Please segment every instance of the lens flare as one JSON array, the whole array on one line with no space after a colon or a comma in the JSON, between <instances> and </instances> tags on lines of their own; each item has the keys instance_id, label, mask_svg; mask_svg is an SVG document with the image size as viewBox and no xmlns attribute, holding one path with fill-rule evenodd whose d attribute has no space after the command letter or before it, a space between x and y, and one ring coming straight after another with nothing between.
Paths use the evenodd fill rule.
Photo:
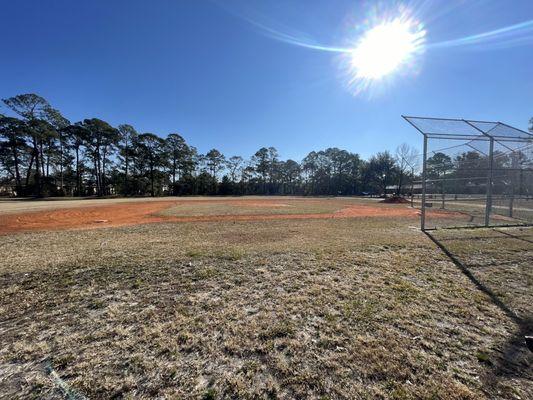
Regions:
<instances>
[{"instance_id":1,"label":"lens flare","mask_svg":"<svg viewBox=\"0 0 533 400\"><path fill-rule=\"evenodd\" d=\"M530 44L533 40L533 20L529 20L520 23L473 35L468 36L456 39L433 43L428 46L430 48L441 48L467 46L484 46L485 49L498 48L507 48L516 45L521 45Z\"/></svg>"},{"instance_id":2,"label":"lens flare","mask_svg":"<svg viewBox=\"0 0 533 400\"><path fill-rule=\"evenodd\" d=\"M418 25L414 25L409 21L403 21L400 19L396 19L389 22L382 23L365 32L350 55L353 72L356 79L380 79L396 70L406 63L422 48L425 37L425 31L420 29Z\"/></svg>"},{"instance_id":3,"label":"lens flare","mask_svg":"<svg viewBox=\"0 0 533 400\"><path fill-rule=\"evenodd\" d=\"M419 18L434 22L459 8L460 5L443 6L439 3L438 10L429 10L430 2L391 0L374 0L376 1L361 2L353 16L347 16L344 31L345 39L340 43L329 44L317 37L280 24L275 19L267 21L259 15L253 18L245 13L234 12L238 16L246 20L262 34L279 41L300 47L333 54L338 64L340 74L347 88L355 95L365 93L372 97L390 87L397 79L399 75L415 75L422 70L422 54L452 48L462 48L472 50L492 50L503 49L515 46L524 46L533 44L533 19L483 32L437 42L426 40L426 30ZM227 5L226 1L220 4Z\"/></svg>"}]
</instances>

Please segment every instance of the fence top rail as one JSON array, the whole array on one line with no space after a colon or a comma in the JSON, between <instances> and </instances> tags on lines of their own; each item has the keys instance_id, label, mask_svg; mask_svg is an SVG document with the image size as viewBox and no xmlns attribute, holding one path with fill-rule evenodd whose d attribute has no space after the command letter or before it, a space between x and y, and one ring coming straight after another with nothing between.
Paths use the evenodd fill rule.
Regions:
<instances>
[{"instance_id":1,"label":"fence top rail","mask_svg":"<svg viewBox=\"0 0 533 400\"><path fill-rule=\"evenodd\" d=\"M427 137L452 139L461 140L489 140L493 139L499 141L528 141L533 140L533 135L523 130L498 121L488 121L472 120L453 118L442 118L428 117L410 116L402 115L403 118L418 131Z\"/></svg>"}]
</instances>

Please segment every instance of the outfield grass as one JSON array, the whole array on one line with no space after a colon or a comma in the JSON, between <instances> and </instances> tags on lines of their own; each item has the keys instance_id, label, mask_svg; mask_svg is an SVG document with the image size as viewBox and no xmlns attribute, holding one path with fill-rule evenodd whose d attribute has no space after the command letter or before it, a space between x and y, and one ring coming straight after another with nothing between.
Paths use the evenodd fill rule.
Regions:
<instances>
[{"instance_id":1,"label":"outfield grass","mask_svg":"<svg viewBox=\"0 0 533 400\"><path fill-rule=\"evenodd\" d=\"M250 198L243 200L238 199L234 200L213 202L200 201L196 202L190 201L182 202L161 212L160 215L181 217L192 216L248 215L278 215L301 214L315 214L332 213L340 210L344 207L354 202L347 199L341 200L333 199L305 200L290 198L282 198L278 197L273 200L250 201ZM376 202L367 201L366 203L375 204Z\"/></svg>"},{"instance_id":2,"label":"outfield grass","mask_svg":"<svg viewBox=\"0 0 533 400\"><path fill-rule=\"evenodd\" d=\"M63 398L57 379L49 374L50 368L72 389L90 398L364 398L426 399L528 398L531 393L531 356L520 342L521 325L490 297L492 293L522 321L528 321L532 292L533 231L529 229L442 231L434 234L488 290L481 290L419 229L416 217L364 217L360 218L166 223L88 230L23 233L0 236L0 396L7 398ZM217 214L202 205L171 212ZM300 205L318 211L329 204L325 198Z\"/></svg>"}]
</instances>

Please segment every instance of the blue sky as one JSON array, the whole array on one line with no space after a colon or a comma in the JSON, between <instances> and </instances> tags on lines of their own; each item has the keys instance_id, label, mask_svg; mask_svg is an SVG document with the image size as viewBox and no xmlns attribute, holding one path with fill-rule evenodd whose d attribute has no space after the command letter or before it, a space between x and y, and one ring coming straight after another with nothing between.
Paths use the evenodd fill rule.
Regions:
<instances>
[{"instance_id":1,"label":"blue sky","mask_svg":"<svg viewBox=\"0 0 533 400\"><path fill-rule=\"evenodd\" d=\"M411 70L396 74L374 92L354 95L340 69L338 54L304 48L273 38L262 26L286 35L300 35L313 41L330 45L345 45L347 38L354 37L376 3L338 0L220 1L184 0L93 0L89 1L53 0L0 0L2 50L0 62L0 98L32 92L42 95L72 121L95 116L116 125L129 122L141 132L152 132L163 136L176 131L203 153L215 146L228 156L238 154L248 158L261 146L275 146L283 158L302 159L309 151L332 147L340 147L367 157L378 151L393 150L404 141L420 148L420 136L401 119L400 114L499 120L524 129L533 113L533 29L521 29L506 37L463 45L429 48L415 60ZM471 1L415 1L403 2L425 26L428 44L457 39L533 20L532 0ZM386 1L381 8L394 10L399 2Z\"/></svg>"}]
</instances>

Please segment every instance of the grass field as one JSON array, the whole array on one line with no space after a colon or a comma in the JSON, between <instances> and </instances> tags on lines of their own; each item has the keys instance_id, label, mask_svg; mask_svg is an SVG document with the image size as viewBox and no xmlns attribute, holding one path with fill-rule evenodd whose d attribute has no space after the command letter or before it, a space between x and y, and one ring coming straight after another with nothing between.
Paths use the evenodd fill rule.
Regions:
<instances>
[{"instance_id":1,"label":"grass field","mask_svg":"<svg viewBox=\"0 0 533 400\"><path fill-rule=\"evenodd\" d=\"M252 198L196 198L159 201L119 200L56 202L0 202L0 398L74 398L74 393L93 399L124 398L182 398L205 399L231 398L398 399L532 399L532 356L523 345L523 335L533 328L531 321L533 270L533 228L512 228L434 231L433 240L418 230L418 213L405 205L385 205L373 200L352 199Z\"/></svg>"},{"instance_id":2,"label":"grass field","mask_svg":"<svg viewBox=\"0 0 533 400\"><path fill-rule=\"evenodd\" d=\"M447 195L443 204L441 195L433 194L428 196L427 203L432 205L426 209L430 212L426 220L426 228L434 228L480 226L484 225L485 218L486 198L482 195L471 196L471 197L466 196L455 199L453 195ZM517 198L513 200L513 207L512 218L510 215L510 198L503 196L493 196L490 219L490 225L495 226L529 224L533 223L533 198ZM419 195L414 201L417 207L421 207L421 199Z\"/></svg>"}]
</instances>

